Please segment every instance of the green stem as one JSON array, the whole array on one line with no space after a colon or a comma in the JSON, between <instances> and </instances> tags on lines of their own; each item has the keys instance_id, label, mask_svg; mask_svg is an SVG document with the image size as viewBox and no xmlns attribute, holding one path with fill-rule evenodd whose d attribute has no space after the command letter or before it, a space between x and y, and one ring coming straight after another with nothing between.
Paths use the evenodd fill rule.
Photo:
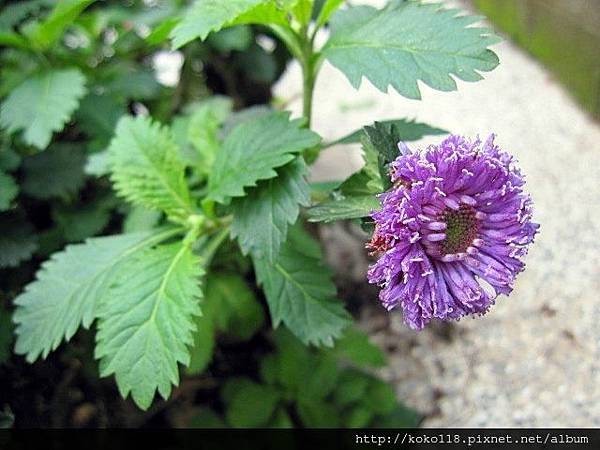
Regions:
<instances>
[{"instance_id":1,"label":"green stem","mask_svg":"<svg viewBox=\"0 0 600 450\"><path fill-rule=\"evenodd\" d=\"M216 252L225 239L230 233L229 226L226 226L220 231L210 239L209 243L203 248L200 254L203 264L206 268L209 265Z\"/></svg>"},{"instance_id":2,"label":"green stem","mask_svg":"<svg viewBox=\"0 0 600 450\"><path fill-rule=\"evenodd\" d=\"M313 99L315 83L315 76L312 65L310 62L310 56L309 61L305 63L303 62L302 68L303 72L303 115L307 122L306 127L310 128L311 124Z\"/></svg>"}]
</instances>

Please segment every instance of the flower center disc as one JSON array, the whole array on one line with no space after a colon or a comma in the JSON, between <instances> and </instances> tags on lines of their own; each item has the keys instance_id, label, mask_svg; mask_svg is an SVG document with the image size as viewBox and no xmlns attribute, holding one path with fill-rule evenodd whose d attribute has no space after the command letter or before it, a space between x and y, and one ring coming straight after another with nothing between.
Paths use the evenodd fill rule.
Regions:
<instances>
[{"instance_id":1,"label":"flower center disc","mask_svg":"<svg viewBox=\"0 0 600 450\"><path fill-rule=\"evenodd\" d=\"M447 209L442 215L441 220L445 222L447 226L445 233L447 238L440 242L440 248L443 254L449 254L464 253L478 235L479 229L478 222L475 216L475 211L471 206L461 205L458 210Z\"/></svg>"}]
</instances>

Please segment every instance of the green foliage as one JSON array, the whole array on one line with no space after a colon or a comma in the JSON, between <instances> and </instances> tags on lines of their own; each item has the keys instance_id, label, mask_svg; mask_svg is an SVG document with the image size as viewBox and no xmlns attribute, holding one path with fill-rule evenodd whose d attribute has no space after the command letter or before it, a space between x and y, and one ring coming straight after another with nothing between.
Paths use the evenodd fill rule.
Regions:
<instances>
[{"instance_id":1,"label":"green foliage","mask_svg":"<svg viewBox=\"0 0 600 450\"><path fill-rule=\"evenodd\" d=\"M383 367L386 363L385 355L379 348L371 343L367 335L353 328L348 328L344 334L337 342L333 351L340 358L346 359L359 366L368 367Z\"/></svg>"},{"instance_id":2,"label":"green foliage","mask_svg":"<svg viewBox=\"0 0 600 450\"><path fill-rule=\"evenodd\" d=\"M88 329L97 314L98 304L106 294L115 273L127 266L138 253L173 234L173 229L157 233L141 233L89 239L86 243L69 246L63 251L54 255L51 260L47 261L38 272L36 281L28 285L24 293L18 296L14 301L17 306L14 316L17 338L15 350L18 354L25 354L28 361L33 362L41 355L44 359L51 350L55 350L63 339L69 341L81 324Z\"/></svg>"},{"instance_id":3,"label":"green foliage","mask_svg":"<svg viewBox=\"0 0 600 450\"><path fill-rule=\"evenodd\" d=\"M112 207L114 203L111 197L99 199L98 200L90 201L83 205L78 204L66 206L64 205L57 206L53 211L53 218L62 235L67 242L79 242L98 234L106 227L110 219Z\"/></svg>"},{"instance_id":4,"label":"green foliage","mask_svg":"<svg viewBox=\"0 0 600 450\"><path fill-rule=\"evenodd\" d=\"M278 6L275 0L230 0L226 2L215 0L196 0L180 22L175 26L170 35L173 40L173 47L176 49L197 38L203 40L212 32L218 31L225 27L242 24L257 24L280 23L285 24L285 13Z\"/></svg>"},{"instance_id":5,"label":"green foliage","mask_svg":"<svg viewBox=\"0 0 600 450\"><path fill-rule=\"evenodd\" d=\"M16 267L22 262L27 260L31 257L38 247L38 240L30 223L25 220L19 213L4 213L0 215L0 230L3 230L0 234L0 268L5 268Z\"/></svg>"},{"instance_id":6,"label":"green foliage","mask_svg":"<svg viewBox=\"0 0 600 450\"><path fill-rule=\"evenodd\" d=\"M0 172L0 211L4 211L10 208L12 202L18 193L19 188L15 181L13 177L1 171Z\"/></svg>"},{"instance_id":7,"label":"green foliage","mask_svg":"<svg viewBox=\"0 0 600 450\"><path fill-rule=\"evenodd\" d=\"M224 387L224 398L226 402L227 410L226 418L229 424L234 427L248 428L266 426L273 415L278 402L280 400L278 391L270 386L259 384L245 378L229 380Z\"/></svg>"},{"instance_id":8,"label":"green foliage","mask_svg":"<svg viewBox=\"0 0 600 450\"><path fill-rule=\"evenodd\" d=\"M222 125L230 114L232 109L232 103L229 98L217 96L201 102L189 117L186 138L191 144L193 148L195 156L195 164L199 172L205 175L209 174L214 163L217 154L220 149L219 133Z\"/></svg>"},{"instance_id":9,"label":"green foliage","mask_svg":"<svg viewBox=\"0 0 600 450\"><path fill-rule=\"evenodd\" d=\"M412 141L416 141L426 136L447 134L447 131L422 123L417 122L413 120L401 119L395 119L393 120L389 120L377 122L382 125L388 130L395 128L399 140L407 142ZM349 134L337 140L330 145L339 144L343 144L360 143L362 135L365 133L364 129L360 129Z\"/></svg>"},{"instance_id":10,"label":"green foliage","mask_svg":"<svg viewBox=\"0 0 600 450\"><path fill-rule=\"evenodd\" d=\"M325 1L321 9L317 18L316 22L318 26L322 26L326 24L329 20L332 14L343 4L345 0L325 0Z\"/></svg>"},{"instance_id":11,"label":"green foliage","mask_svg":"<svg viewBox=\"0 0 600 450\"><path fill-rule=\"evenodd\" d=\"M263 287L271 314L273 324L276 328L282 321L304 344L333 345L333 339L340 336L343 330L351 321L341 302L334 298L336 290L330 278L330 273L322 264L322 255L318 244L307 234L298 228L294 228L289 232L288 239L282 247L277 259L273 264L262 258L253 258L257 279Z\"/></svg>"},{"instance_id":12,"label":"green foliage","mask_svg":"<svg viewBox=\"0 0 600 450\"><path fill-rule=\"evenodd\" d=\"M306 168L303 159L299 158L279 170L277 178L260 182L257 187L250 188L246 196L232 201L232 208L234 215L232 226L232 237L237 238L241 249L244 254L250 253L256 258L265 258L270 264L275 261L282 243L286 240L288 224L296 223L299 214L300 206L309 206L309 188L305 178Z\"/></svg>"},{"instance_id":13,"label":"green foliage","mask_svg":"<svg viewBox=\"0 0 600 450\"><path fill-rule=\"evenodd\" d=\"M332 350L315 350L307 347L287 332L280 330L275 333L276 352L267 355L260 361L261 383L245 378L237 378L227 382L221 392L226 408L225 417L231 427L269 427L278 426L289 427L293 425L289 415L281 413L286 410L293 411L303 427L377 427L381 426L416 427L421 419L416 412L399 403L390 386L355 366L348 366L342 357L344 350L338 349L339 341ZM351 330L352 342L361 342L363 351L381 352L368 342L366 336L356 330ZM381 360L368 361L368 358L359 358L364 367L381 365Z\"/></svg>"},{"instance_id":14,"label":"green foliage","mask_svg":"<svg viewBox=\"0 0 600 450\"><path fill-rule=\"evenodd\" d=\"M186 373L193 374L199 374L206 368L211 361L215 344L215 334L219 332L240 340L248 340L264 325L265 319L263 311L254 293L243 278L233 273L211 273L206 283L202 315L195 318L196 330L194 334L194 344L191 350L191 361Z\"/></svg>"},{"instance_id":15,"label":"green foliage","mask_svg":"<svg viewBox=\"0 0 600 450\"><path fill-rule=\"evenodd\" d=\"M397 158L400 153L398 142L421 139L425 135L446 133L445 131L422 124L401 119L374 123L341 139L334 143L353 143L358 139L362 144L365 165L362 169L334 188L330 199L321 202L308 210L308 220L312 222L330 222L339 220L358 219L369 216L373 212L381 207L376 195L389 188L390 184L388 171L390 163Z\"/></svg>"},{"instance_id":16,"label":"green foliage","mask_svg":"<svg viewBox=\"0 0 600 450\"><path fill-rule=\"evenodd\" d=\"M413 1L392 1L387 7L381 10L366 6L353 7L337 12L331 22L332 34L322 53L332 64L343 72L354 87L358 88L363 76L384 93L391 84L400 94L409 98L420 99L420 93L417 83L419 79L432 88L444 91L456 90L456 83L451 74L465 81L477 81L482 78L478 71L490 71L498 65L498 57L487 47L500 41L488 29L469 26L481 20L479 17L459 16L457 10L442 9L438 4L430 4Z\"/></svg>"},{"instance_id":17,"label":"green foliage","mask_svg":"<svg viewBox=\"0 0 600 450\"><path fill-rule=\"evenodd\" d=\"M256 185L257 181L276 177L277 173L274 169L284 165L294 159L296 154L319 143L320 139L318 135L311 131L300 128L301 122L297 120L289 121L289 113L273 112L254 117L239 124L227 135L217 156L210 176L208 185L209 189L208 198L223 203L231 197L245 196L244 188ZM243 171L238 170L243 167Z\"/></svg>"},{"instance_id":18,"label":"green foliage","mask_svg":"<svg viewBox=\"0 0 600 450\"><path fill-rule=\"evenodd\" d=\"M11 3L0 10L0 45L8 48L0 53L0 129L0 268L9 275L1 280L12 298L32 276L38 261L55 252L15 300L14 313L0 304L0 360L5 359L9 316L15 322L16 352L32 362L70 340L81 326L88 328L96 321L95 352L102 376L115 375L120 394L147 410L157 393L166 400L182 374L208 386L225 412L219 415L203 404L189 423L205 426L268 427L334 427L417 426L419 414L397 403L392 387L365 371L385 366L385 355L362 333L348 326L352 318L339 300L318 242L304 229L303 222L363 219L380 206L375 196L389 187L389 164L405 148L397 143L446 132L405 118L380 122L325 145L310 127L312 92L321 63L328 58L357 87L363 75L382 91L391 86L407 97L419 97L418 79L441 91L457 87L452 76L472 82L498 63L488 46L497 41L487 29L471 27L477 20L431 4L394 0L385 8L350 7L337 13L344 0L194 0L188 9L185 2L113 2L32 0ZM360 142L363 147L365 167L345 180L309 188L309 167L321 151L333 144ZM268 98L269 85L279 76L291 53L303 70L303 114L298 120L265 104L242 108ZM169 38L185 59L177 86L167 88L158 83L151 63L159 45ZM318 49L316 33L329 23L332 29L330 40ZM85 332L76 346L77 355L94 344ZM275 333L265 331L267 306ZM229 359L232 350L245 353L240 362ZM230 95L211 95L211 88ZM275 38L274 49L263 43Z\"/></svg>"},{"instance_id":19,"label":"green foliage","mask_svg":"<svg viewBox=\"0 0 600 450\"><path fill-rule=\"evenodd\" d=\"M326 223L338 220L354 219L368 216L372 211L377 210L380 206L379 201L372 195L365 195L361 196L356 196L324 202L310 209L308 213L310 222L324 222Z\"/></svg>"},{"instance_id":20,"label":"green foliage","mask_svg":"<svg viewBox=\"0 0 600 450\"><path fill-rule=\"evenodd\" d=\"M63 70L52 70L44 72L27 79L14 90L3 103L0 112L0 127L11 133L23 130L23 141L40 149L46 148L50 142L53 133L61 130L71 117L85 93L85 76L77 69L67 69Z\"/></svg>"},{"instance_id":21,"label":"green foliage","mask_svg":"<svg viewBox=\"0 0 600 450\"><path fill-rule=\"evenodd\" d=\"M49 149L41 153L25 158L22 165L24 173L24 178L22 184L22 191L26 194L37 199L64 198L74 195L83 185L85 180L83 168L85 160L81 147L73 144L62 143L52 145Z\"/></svg>"},{"instance_id":22,"label":"green foliage","mask_svg":"<svg viewBox=\"0 0 600 450\"><path fill-rule=\"evenodd\" d=\"M124 117L118 123L115 136L109 148L111 175L111 179L118 194L133 203L149 209L162 211L174 217L183 217L191 212L192 206L185 178L185 167L178 155L179 151L168 128L142 116L135 117Z\"/></svg>"},{"instance_id":23,"label":"green foliage","mask_svg":"<svg viewBox=\"0 0 600 450\"><path fill-rule=\"evenodd\" d=\"M203 273L202 266L189 247L180 242L146 249L130 259L100 302L97 314L99 320L95 355L100 361L101 376L115 375L121 396L125 397L131 392L133 400L143 409L149 408L156 390L165 400L170 395L171 385L179 383L178 362L188 366L190 359L188 347L193 343L194 317L200 314L199 300L202 294L199 285L199 278Z\"/></svg>"},{"instance_id":24,"label":"green foliage","mask_svg":"<svg viewBox=\"0 0 600 450\"><path fill-rule=\"evenodd\" d=\"M33 47L39 50L45 50L51 47L62 35L67 26L69 26L86 7L95 0L60 0L56 5L47 18L41 22L35 22L25 28L25 33Z\"/></svg>"}]
</instances>

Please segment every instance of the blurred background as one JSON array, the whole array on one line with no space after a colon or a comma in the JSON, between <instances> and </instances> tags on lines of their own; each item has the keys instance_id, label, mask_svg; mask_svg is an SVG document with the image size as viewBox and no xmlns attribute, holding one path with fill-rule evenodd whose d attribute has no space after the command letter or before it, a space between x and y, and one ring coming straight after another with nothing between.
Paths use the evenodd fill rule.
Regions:
<instances>
[{"instance_id":1,"label":"blurred background","mask_svg":"<svg viewBox=\"0 0 600 450\"><path fill-rule=\"evenodd\" d=\"M449 324L436 324L419 333L407 329L399 313L387 314L377 301L377 290L366 283L365 235L351 223L318 228L329 263L335 270L339 296L359 318L359 324L389 360L384 367L382 356L358 338L348 347L363 345L357 359L369 367L360 376L365 389L341 424L329 422L338 412L322 417L339 398L314 411L293 407L274 413L267 426L369 425L394 409L396 415L387 425L588 427L600 425L600 221L600 0L447 0L443 4L488 16L488 22L507 40L493 47L502 64L477 83L458 82L458 92L436 92L421 83L422 101L409 100L392 91L384 95L365 81L356 92L342 74L326 62L316 84L313 127L326 140L333 140L374 121L403 117L469 137L497 134L497 143L517 156L536 206L535 220L542 226L511 297L501 298L486 317ZM149 33L169 17L182 11L185 1L106 1L96 2L65 35L55 55L57 62L67 60L85 71L90 88L73 120L44 152L31 152L0 136L0 169L18 181L20 190L10 205L0 206L0 426L228 426L253 422L254 412L232 419L227 410L225 380L239 376L261 378L265 361L281 358L291 367L321 367L328 375L340 354L309 353L286 335L272 338L264 303L258 292L249 292L254 306L243 305L235 314L254 317L251 327L240 330L239 317L227 318L231 330L220 330L205 366L191 370L169 401L157 401L147 413L120 399L113 379L99 379L93 355L93 332L83 330L46 359L31 365L12 353L12 301L52 252L91 236L134 230L156 219L127 207L112 194L102 155L119 117L126 112L148 112L182 132L194 102L216 92L232 98L236 109L266 103L301 113L301 70L274 36L257 27L240 27L213 34L205 43L195 42L176 53L166 45L148 44ZM361 168L360 147L340 144L324 151L313 170L313 181L337 180ZM14 29L39 14L46 14L52 1L0 1L0 30ZM0 97L6 96L33 64L18 52L0 46ZM382 376L408 408L392 404L381 409L390 393L370 375ZM250 278L248 264L228 255L226 249L217 262L234 266ZM439 135L409 144L419 149L440 139ZM383 6L383 0L363 0L350 3ZM355 381L356 374L341 373L338 380ZM304 382L300 371L296 376L298 385ZM317 37L324 42L326 30Z\"/></svg>"}]
</instances>

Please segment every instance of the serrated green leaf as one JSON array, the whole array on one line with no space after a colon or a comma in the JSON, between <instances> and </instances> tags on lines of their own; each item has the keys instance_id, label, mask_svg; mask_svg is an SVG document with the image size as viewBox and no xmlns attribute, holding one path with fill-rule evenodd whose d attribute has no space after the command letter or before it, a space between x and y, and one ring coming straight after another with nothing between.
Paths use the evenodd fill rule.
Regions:
<instances>
[{"instance_id":1,"label":"serrated green leaf","mask_svg":"<svg viewBox=\"0 0 600 450\"><path fill-rule=\"evenodd\" d=\"M19 191L19 189L12 176L0 171L0 211L4 211L10 208L12 202L17 195Z\"/></svg>"},{"instance_id":2,"label":"serrated green leaf","mask_svg":"<svg viewBox=\"0 0 600 450\"><path fill-rule=\"evenodd\" d=\"M38 272L35 281L29 284L23 293L14 300L17 307L14 316L17 338L15 349L17 354L25 354L28 361L34 362L40 355L44 358L64 340L69 340L81 325L88 328L96 316L98 303L102 298L118 270L128 265L130 259L149 246L153 245L173 235L173 229L156 233L149 232L88 239L84 244L71 245L61 252L54 254L52 258L44 263Z\"/></svg>"},{"instance_id":3,"label":"serrated green leaf","mask_svg":"<svg viewBox=\"0 0 600 450\"><path fill-rule=\"evenodd\" d=\"M236 427L248 428L265 426L273 414L280 399L279 393L272 387L259 384L245 378L229 380L224 389L229 392L224 395L227 405L226 416L227 420L231 426Z\"/></svg>"},{"instance_id":4,"label":"serrated green leaf","mask_svg":"<svg viewBox=\"0 0 600 450\"><path fill-rule=\"evenodd\" d=\"M274 262L278 254L282 242L286 240L288 224L296 223L299 214L300 206L308 206L310 199L309 187L305 177L306 173L306 167L302 159L298 159L278 170L279 177L260 182L257 187L249 189L246 196L233 201L231 206L234 216L231 229L232 238L237 238L244 255L249 253L258 258L264 258L270 263Z\"/></svg>"},{"instance_id":5,"label":"serrated green leaf","mask_svg":"<svg viewBox=\"0 0 600 450\"><path fill-rule=\"evenodd\" d=\"M80 146L67 143L57 143L45 151L24 159L23 164L24 178L22 184L22 191L32 197L44 200L55 197L63 198L76 193L83 185L85 181L84 169L85 156Z\"/></svg>"},{"instance_id":6,"label":"serrated green leaf","mask_svg":"<svg viewBox=\"0 0 600 450\"><path fill-rule=\"evenodd\" d=\"M105 176L110 174L110 156L107 150L99 152L89 155L84 167L85 174L94 176L99 177Z\"/></svg>"},{"instance_id":7,"label":"serrated green leaf","mask_svg":"<svg viewBox=\"0 0 600 450\"><path fill-rule=\"evenodd\" d=\"M141 207L133 207L126 215L123 225L123 232L128 233L151 230L158 225L163 215L160 212L151 210Z\"/></svg>"},{"instance_id":8,"label":"serrated green leaf","mask_svg":"<svg viewBox=\"0 0 600 450\"><path fill-rule=\"evenodd\" d=\"M408 142L412 141L416 141L428 135L438 135L447 134L448 132L442 129L436 128L423 123L416 122L415 120L398 119L377 122L383 125L386 129L391 130L392 126L396 128L400 140ZM361 138L364 134L364 128L353 132L337 140L330 145L339 144L346 144L357 143L361 141Z\"/></svg>"},{"instance_id":9,"label":"serrated green leaf","mask_svg":"<svg viewBox=\"0 0 600 450\"><path fill-rule=\"evenodd\" d=\"M60 0L56 5L49 15L44 21L33 24L31 27L26 27L25 33L34 46L40 50L44 50L48 49L59 40L65 30L79 15L88 6L95 0Z\"/></svg>"},{"instance_id":10,"label":"serrated green leaf","mask_svg":"<svg viewBox=\"0 0 600 450\"><path fill-rule=\"evenodd\" d=\"M333 345L333 340L341 335L343 330L350 322L350 316L346 311L342 303L334 298L336 289L330 278L330 271L322 266L322 256L318 243L298 228L292 228L288 235L288 239L282 246L277 261L271 265L265 259L253 258L257 279L264 289L271 314L273 324L276 328L282 321L304 344Z\"/></svg>"},{"instance_id":11,"label":"serrated green leaf","mask_svg":"<svg viewBox=\"0 0 600 450\"><path fill-rule=\"evenodd\" d=\"M221 96L214 96L200 103L190 116L189 123L187 130L187 138L192 145L198 156L197 169L204 174L209 174L221 145L219 141L219 131L222 125L232 111L233 103L231 99Z\"/></svg>"},{"instance_id":12,"label":"serrated green leaf","mask_svg":"<svg viewBox=\"0 0 600 450\"><path fill-rule=\"evenodd\" d=\"M62 130L71 117L85 93L85 76L77 69L67 69L63 70L50 70L29 78L13 90L1 106L0 113L0 126L10 133L20 130L24 130L23 136L24 142L44 150L48 145L54 132Z\"/></svg>"},{"instance_id":13,"label":"serrated green leaf","mask_svg":"<svg viewBox=\"0 0 600 450\"><path fill-rule=\"evenodd\" d=\"M487 47L500 41L490 30L469 26L479 21L479 17L458 16L458 11L442 9L440 5L410 1L390 3L386 8L379 10L366 6L348 8L337 12L332 19L332 34L322 53L332 64L343 72L354 87L358 88L363 76L382 92L386 92L390 85L405 97L419 99L420 93L417 81L420 80L432 88L444 91L456 90L456 83L451 74L465 81L475 81L483 79L478 72L493 70L498 64L498 57Z\"/></svg>"},{"instance_id":14,"label":"serrated green leaf","mask_svg":"<svg viewBox=\"0 0 600 450\"><path fill-rule=\"evenodd\" d=\"M328 223L334 221L360 218L368 216L375 210L380 208L379 200L373 195L364 195L360 196L349 197L338 200L334 200L322 203L309 209L308 212L310 222L323 222Z\"/></svg>"},{"instance_id":15,"label":"serrated green leaf","mask_svg":"<svg viewBox=\"0 0 600 450\"><path fill-rule=\"evenodd\" d=\"M244 196L244 188L256 185L257 181L272 178L278 175L275 169L291 161L296 154L319 143L320 139L318 135L309 130L300 128L299 120L289 121L289 113L279 112L271 112L254 117L243 122L233 129L225 139L221 149L216 158L208 185L209 189L208 198L224 203L229 197Z\"/></svg>"},{"instance_id":16,"label":"serrated green leaf","mask_svg":"<svg viewBox=\"0 0 600 450\"><path fill-rule=\"evenodd\" d=\"M98 312L99 319L95 357L100 360L101 376L115 375L119 390L124 399L130 392L137 405L144 409L149 407L157 390L165 400L170 394L172 386L179 384L179 373L178 362L188 366L190 359L188 347L193 344L194 317L200 314L199 300L202 294L199 285L203 270L198 257L194 256L190 248L179 242L148 249L129 260L101 302Z\"/></svg>"},{"instance_id":17,"label":"serrated green leaf","mask_svg":"<svg viewBox=\"0 0 600 450\"><path fill-rule=\"evenodd\" d=\"M185 177L185 166L179 158L179 150L173 139L169 129L146 117L137 117L123 117L118 123L115 136L109 147L111 179L118 194L132 203L154 210L162 211L173 217L185 217L193 210Z\"/></svg>"},{"instance_id":18,"label":"serrated green leaf","mask_svg":"<svg viewBox=\"0 0 600 450\"><path fill-rule=\"evenodd\" d=\"M382 159L379 153L366 134L361 137L361 141L365 165L362 170L368 176L369 180L365 187L374 193L381 193L390 184L389 176L382 171Z\"/></svg>"},{"instance_id":19,"label":"serrated green leaf","mask_svg":"<svg viewBox=\"0 0 600 450\"><path fill-rule=\"evenodd\" d=\"M3 230L0 234L0 268L16 267L22 262L30 258L38 247L37 237L33 228L24 218L17 214L10 212L0 215L0 230Z\"/></svg>"},{"instance_id":20,"label":"serrated green leaf","mask_svg":"<svg viewBox=\"0 0 600 450\"><path fill-rule=\"evenodd\" d=\"M184 16L183 20L175 26L170 35L173 40L173 47L176 49L197 38L203 40L212 32L218 31L225 27L237 24L266 23L277 20L281 22L281 16L273 0L229 0L225 2L218 0L196 0Z\"/></svg>"}]
</instances>

